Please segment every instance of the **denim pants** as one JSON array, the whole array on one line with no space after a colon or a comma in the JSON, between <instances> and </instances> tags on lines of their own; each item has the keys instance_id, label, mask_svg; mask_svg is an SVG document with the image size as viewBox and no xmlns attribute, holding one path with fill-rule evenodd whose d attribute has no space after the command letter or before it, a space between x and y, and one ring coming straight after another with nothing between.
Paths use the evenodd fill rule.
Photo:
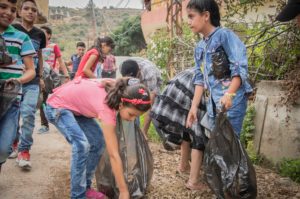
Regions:
<instances>
[{"instance_id":1,"label":"denim pants","mask_svg":"<svg viewBox=\"0 0 300 199\"><path fill-rule=\"evenodd\" d=\"M98 124L94 119L81 116L75 116L70 110L64 109L56 109L51 107L48 104L45 108L45 114L49 122L55 125L58 129L72 146L71 174L71 198L78 199L85 198L86 189L91 187L92 179L101 156L103 153L105 148L105 144L101 128Z\"/></svg>"},{"instance_id":2,"label":"denim pants","mask_svg":"<svg viewBox=\"0 0 300 199\"><path fill-rule=\"evenodd\" d=\"M31 147L33 143L33 139L32 136L35 124L35 115L37 108L37 101L38 103L39 93L40 89L38 84L27 84L29 85L25 85L22 87L23 91L23 99L21 103L20 113L21 115L22 121L21 130L20 143L18 147L18 151L21 151L30 150Z\"/></svg>"},{"instance_id":3,"label":"denim pants","mask_svg":"<svg viewBox=\"0 0 300 199\"><path fill-rule=\"evenodd\" d=\"M228 110L226 115L229 121L233 128L235 134L239 137L241 132L244 118L246 113L247 105L247 98L244 98L241 102ZM207 130L211 132L213 129L215 125L215 117L211 117L207 112L200 122L202 126L204 126Z\"/></svg>"},{"instance_id":4,"label":"denim pants","mask_svg":"<svg viewBox=\"0 0 300 199\"><path fill-rule=\"evenodd\" d=\"M11 147L13 143L16 136L17 129L18 125L19 112L20 112L19 102L15 102L8 110L4 116L0 119L0 165L4 163L8 157L11 151Z\"/></svg>"}]
</instances>

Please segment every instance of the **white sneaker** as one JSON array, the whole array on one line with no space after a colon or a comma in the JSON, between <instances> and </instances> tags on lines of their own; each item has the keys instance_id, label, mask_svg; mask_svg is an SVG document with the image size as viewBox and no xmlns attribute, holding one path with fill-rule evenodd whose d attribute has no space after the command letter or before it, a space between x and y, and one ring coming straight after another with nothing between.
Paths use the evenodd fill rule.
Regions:
<instances>
[{"instance_id":1,"label":"white sneaker","mask_svg":"<svg viewBox=\"0 0 300 199\"><path fill-rule=\"evenodd\" d=\"M17 158L18 154L18 151L16 150L14 150L9 156L8 158L10 159L14 159Z\"/></svg>"},{"instance_id":2,"label":"white sneaker","mask_svg":"<svg viewBox=\"0 0 300 199\"><path fill-rule=\"evenodd\" d=\"M31 168L30 156L29 151L21 151L23 152L19 152L16 161L17 162L19 167L21 167L21 168L26 170L30 170Z\"/></svg>"}]
</instances>

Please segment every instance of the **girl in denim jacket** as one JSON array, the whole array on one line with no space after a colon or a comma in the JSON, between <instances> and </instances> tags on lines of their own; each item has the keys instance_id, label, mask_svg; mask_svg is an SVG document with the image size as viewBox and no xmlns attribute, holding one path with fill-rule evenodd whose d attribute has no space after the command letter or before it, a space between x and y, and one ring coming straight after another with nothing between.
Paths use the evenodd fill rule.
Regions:
<instances>
[{"instance_id":1,"label":"girl in denim jacket","mask_svg":"<svg viewBox=\"0 0 300 199\"><path fill-rule=\"evenodd\" d=\"M207 113L209 126L213 127L215 115L215 111L224 107L227 112L228 118L236 134L239 136L242 127L243 119L245 115L247 106L247 94L253 91L247 80L248 74L246 50L245 46L239 38L230 30L220 26L220 15L217 3L213 0L191 0L187 6L188 22L189 26L194 33L201 33L203 38L196 46L194 55L196 64L195 69L196 74L194 82L195 86L195 91L192 105L187 118L186 124L189 128L193 123L197 121L197 111L202 95L205 90L208 94ZM201 187L198 181L200 168L202 161L203 151L194 151L191 157L200 161L192 161L197 165L191 165L191 171L189 180L186 187L191 188L200 189Z\"/></svg>"}]
</instances>

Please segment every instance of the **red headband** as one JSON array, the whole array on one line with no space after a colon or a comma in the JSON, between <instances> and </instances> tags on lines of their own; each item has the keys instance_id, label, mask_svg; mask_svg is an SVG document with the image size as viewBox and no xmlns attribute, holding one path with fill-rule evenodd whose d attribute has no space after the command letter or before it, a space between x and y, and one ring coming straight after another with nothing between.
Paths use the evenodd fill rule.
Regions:
<instances>
[{"instance_id":1,"label":"red headband","mask_svg":"<svg viewBox=\"0 0 300 199\"><path fill-rule=\"evenodd\" d=\"M144 101L141 99L135 99L121 98L122 103L123 102L127 102L131 103L135 105L142 104L151 104L151 101Z\"/></svg>"}]
</instances>

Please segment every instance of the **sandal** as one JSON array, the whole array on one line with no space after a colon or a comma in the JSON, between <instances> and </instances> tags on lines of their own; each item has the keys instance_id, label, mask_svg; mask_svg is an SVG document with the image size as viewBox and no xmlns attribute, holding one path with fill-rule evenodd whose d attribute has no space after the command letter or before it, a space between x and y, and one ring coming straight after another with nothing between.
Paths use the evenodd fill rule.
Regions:
<instances>
[{"instance_id":1,"label":"sandal","mask_svg":"<svg viewBox=\"0 0 300 199\"><path fill-rule=\"evenodd\" d=\"M207 189L207 185L199 182L196 184L192 184L192 183L188 181L185 185L187 189L194 191L199 191Z\"/></svg>"}]
</instances>

